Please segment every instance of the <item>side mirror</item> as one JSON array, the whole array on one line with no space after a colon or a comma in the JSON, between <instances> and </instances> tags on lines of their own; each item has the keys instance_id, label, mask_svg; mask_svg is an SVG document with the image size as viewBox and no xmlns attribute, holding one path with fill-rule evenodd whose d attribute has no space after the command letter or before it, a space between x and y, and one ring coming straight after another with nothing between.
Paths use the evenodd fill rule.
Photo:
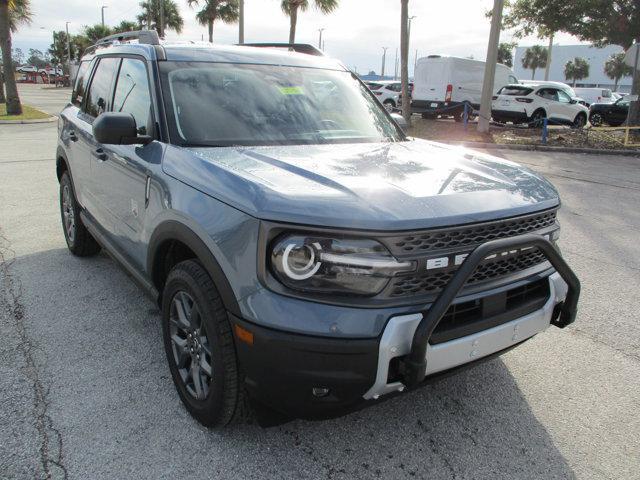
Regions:
<instances>
[{"instance_id":1,"label":"side mirror","mask_svg":"<svg viewBox=\"0 0 640 480\"><path fill-rule=\"evenodd\" d=\"M575 99L571 99L570 102L572 104L576 104L577 102L577 100Z\"/></svg>"},{"instance_id":2,"label":"side mirror","mask_svg":"<svg viewBox=\"0 0 640 480\"><path fill-rule=\"evenodd\" d=\"M94 136L97 142L104 144L126 145L141 144L145 145L149 143L153 140L151 136L145 135L138 135L135 118L130 113L106 112L99 115L93 123L92 127Z\"/></svg>"},{"instance_id":3,"label":"side mirror","mask_svg":"<svg viewBox=\"0 0 640 480\"><path fill-rule=\"evenodd\" d=\"M392 113L391 116L396 123L402 130L405 134L406 133L408 128L408 124L404 117L401 115L397 113Z\"/></svg>"}]
</instances>

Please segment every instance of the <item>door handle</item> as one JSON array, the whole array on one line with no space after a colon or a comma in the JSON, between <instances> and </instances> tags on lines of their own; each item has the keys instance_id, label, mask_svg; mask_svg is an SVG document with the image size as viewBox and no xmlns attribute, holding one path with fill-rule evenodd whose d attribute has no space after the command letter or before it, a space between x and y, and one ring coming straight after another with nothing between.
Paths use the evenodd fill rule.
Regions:
<instances>
[{"instance_id":1,"label":"door handle","mask_svg":"<svg viewBox=\"0 0 640 480\"><path fill-rule=\"evenodd\" d=\"M96 148L92 153L92 155L96 158L101 161L104 161L108 159L107 155L102 148Z\"/></svg>"},{"instance_id":2,"label":"door handle","mask_svg":"<svg viewBox=\"0 0 640 480\"><path fill-rule=\"evenodd\" d=\"M76 135L75 131L69 131L69 138L71 141L75 142L79 139L78 138Z\"/></svg>"}]
</instances>

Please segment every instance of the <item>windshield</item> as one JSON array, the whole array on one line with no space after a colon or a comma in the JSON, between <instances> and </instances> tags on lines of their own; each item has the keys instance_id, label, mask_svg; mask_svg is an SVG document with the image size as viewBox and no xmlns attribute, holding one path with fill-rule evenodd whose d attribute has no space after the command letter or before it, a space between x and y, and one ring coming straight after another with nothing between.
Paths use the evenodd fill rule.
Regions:
<instances>
[{"instance_id":1,"label":"windshield","mask_svg":"<svg viewBox=\"0 0 640 480\"><path fill-rule=\"evenodd\" d=\"M350 72L297 67L196 62L161 62L160 66L165 102L173 143L185 146L280 145L397 141L403 140L403 135L363 85L351 76Z\"/></svg>"}]
</instances>

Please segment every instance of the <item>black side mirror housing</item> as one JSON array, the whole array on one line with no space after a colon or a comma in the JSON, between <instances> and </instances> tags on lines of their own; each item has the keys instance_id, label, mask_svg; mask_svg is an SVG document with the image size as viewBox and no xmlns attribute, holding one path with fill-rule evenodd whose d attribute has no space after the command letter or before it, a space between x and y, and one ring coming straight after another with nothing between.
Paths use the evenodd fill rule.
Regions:
<instances>
[{"instance_id":1,"label":"black side mirror housing","mask_svg":"<svg viewBox=\"0 0 640 480\"><path fill-rule=\"evenodd\" d=\"M576 104L578 101L575 99L571 99L570 102L572 104Z\"/></svg>"},{"instance_id":2,"label":"black side mirror housing","mask_svg":"<svg viewBox=\"0 0 640 480\"><path fill-rule=\"evenodd\" d=\"M141 144L145 145L149 143L153 140L151 136L145 135L138 135L135 118L130 113L110 112L106 112L99 115L94 121L92 126L93 134L97 142L104 144L126 145Z\"/></svg>"}]
</instances>

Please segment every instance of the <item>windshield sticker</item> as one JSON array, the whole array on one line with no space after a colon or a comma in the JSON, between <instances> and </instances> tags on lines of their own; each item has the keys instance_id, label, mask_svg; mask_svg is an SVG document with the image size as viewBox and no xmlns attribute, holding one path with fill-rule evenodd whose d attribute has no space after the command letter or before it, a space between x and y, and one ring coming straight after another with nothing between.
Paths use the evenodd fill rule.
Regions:
<instances>
[{"instance_id":1,"label":"windshield sticker","mask_svg":"<svg viewBox=\"0 0 640 480\"><path fill-rule=\"evenodd\" d=\"M284 95L304 95L304 91L302 87L294 86L292 87L279 87L279 91Z\"/></svg>"}]
</instances>

